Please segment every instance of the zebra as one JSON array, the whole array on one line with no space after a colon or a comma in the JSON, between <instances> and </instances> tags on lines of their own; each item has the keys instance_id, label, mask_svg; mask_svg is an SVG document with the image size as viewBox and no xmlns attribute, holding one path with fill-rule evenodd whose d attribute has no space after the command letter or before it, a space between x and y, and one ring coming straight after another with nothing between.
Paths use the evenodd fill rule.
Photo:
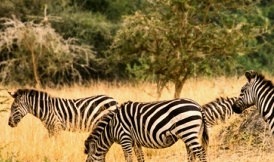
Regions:
<instances>
[{"instance_id":1,"label":"zebra","mask_svg":"<svg viewBox=\"0 0 274 162\"><path fill-rule=\"evenodd\" d=\"M118 104L113 98L105 95L98 95L84 98L72 99L66 99L62 98L52 97L46 92L32 89L19 89L15 92L8 92L14 99L14 100L11 106L11 111L8 123L8 125L12 127L16 127L22 118L28 113L40 119L47 130L50 137L60 133L61 130L72 131L91 131L92 127L91 128L92 124L95 119L100 118L100 112L106 109L116 109Z\"/></svg>"},{"instance_id":2,"label":"zebra","mask_svg":"<svg viewBox=\"0 0 274 162\"><path fill-rule=\"evenodd\" d=\"M225 97L220 97L204 105L202 105L205 116L205 118L207 126L212 127L216 125L217 125L219 120L223 122L227 120L228 118L234 114L233 109L232 111L232 106L235 102L237 98L238 97L233 97L227 98L229 97L223 98Z\"/></svg>"},{"instance_id":3,"label":"zebra","mask_svg":"<svg viewBox=\"0 0 274 162\"><path fill-rule=\"evenodd\" d=\"M274 87L273 83L269 80L265 79L265 76L257 72L253 71L249 71L245 72L245 74L246 79L247 78L248 82L241 88L241 92L235 103L232 107L234 112L238 114L242 113L244 110L254 105L256 106L258 110L260 115L263 117L264 121L268 123L271 133L274 134Z\"/></svg>"},{"instance_id":4,"label":"zebra","mask_svg":"<svg viewBox=\"0 0 274 162\"><path fill-rule=\"evenodd\" d=\"M178 139L182 139L184 141L188 155L188 161L194 161L197 156L203 162L207 161L206 154L209 138L202 108L198 103L190 99L185 99L184 98L171 100L150 102L135 102L129 101L122 104L119 108L107 113L95 124L91 133L85 141L85 154L89 154L87 156L86 162L94 161L99 162L104 162L106 154L111 146L115 142L120 144L124 152L124 155L127 162L132 162L132 146L137 158L138 162L142 162L145 161L142 147L158 149L165 148L172 146ZM197 135L202 134L202 145L201 145Z\"/></svg>"}]
</instances>

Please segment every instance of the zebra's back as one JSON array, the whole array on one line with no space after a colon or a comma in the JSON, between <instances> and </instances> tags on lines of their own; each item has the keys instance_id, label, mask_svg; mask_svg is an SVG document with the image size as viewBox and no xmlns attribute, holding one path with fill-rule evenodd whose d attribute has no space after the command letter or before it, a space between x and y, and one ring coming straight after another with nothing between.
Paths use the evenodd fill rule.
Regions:
<instances>
[{"instance_id":1,"label":"zebra's back","mask_svg":"<svg viewBox=\"0 0 274 162\"><path fill-rule=\"evenodd\" d=\"M61 121L65 124L65 130L70 131L91 131L92 122L93 122L95 118L99 117L101 112L107 109L112 110L117 108L117 101L113 98L109 96L103 95L95 95L97 96L85 97L87 98L71 99L73 100L67 99L59 99L54 102L56 110L56 113Z\"/></svg>"}]
</instances>

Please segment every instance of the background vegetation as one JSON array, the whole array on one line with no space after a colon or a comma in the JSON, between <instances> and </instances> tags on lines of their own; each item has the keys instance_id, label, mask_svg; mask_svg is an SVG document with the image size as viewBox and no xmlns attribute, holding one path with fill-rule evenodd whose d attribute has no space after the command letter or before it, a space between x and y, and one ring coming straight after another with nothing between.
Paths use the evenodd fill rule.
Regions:
<instances>
[{"instance_id":1,"label":"background vegetation","mask_svg":"<svg viewBox=\"0 0 274 162\"><path fill-rule=\"evenodd\" d=\"M153 0L113 1L103 0L99 2L95 0L82 0L78 1L70 0L57 1L51 0L23 0L15 1L3 0L1 4L0 23L1 30L0 39L0 64L1 80L4 85L17 85L37 87L56 87L64 85L85 84L91 81L147 81L157 83L158 99L164 87L169 83L175 84L174 97L180 96L185 81L190 78L204 76L208 77L241 75L244 70L251 69L272 73L273 59L272 51L273 45L273 34L274 4L272 0L263 0L259 1L242 0L238 1L232 0L219 1L213 0L206 2L199 0L192 1L184 0Z\"/></svg>"}]
</instances>

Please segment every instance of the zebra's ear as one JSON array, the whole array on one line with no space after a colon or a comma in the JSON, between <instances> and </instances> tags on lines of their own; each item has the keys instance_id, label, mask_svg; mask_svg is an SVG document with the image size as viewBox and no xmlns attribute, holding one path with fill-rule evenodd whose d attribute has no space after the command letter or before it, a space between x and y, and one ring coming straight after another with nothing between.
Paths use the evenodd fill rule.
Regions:
<instances>
[{"instance_id":1,"label":"zebra's ear","mask_svg":"<svg viewBox=\"0 0 274 162\"><path fill-rule=\"evenodd\" d=\"M9 94L14 98L18 97L17 96L17 93L16 92L12 92L8 91Z\"/></svg>"},{"instance_id":2,"label":"zebra's ear","mask_svg":"<svg viewBox=\"0 0 274 162\"><path fill-rule=\"evenodd\" d=\"M247 71L246 70L245 75L248 80L248 82L249 82L256 77L257 74L258 73L252 70L251 71Z\"/></svg>"}]
</instances>

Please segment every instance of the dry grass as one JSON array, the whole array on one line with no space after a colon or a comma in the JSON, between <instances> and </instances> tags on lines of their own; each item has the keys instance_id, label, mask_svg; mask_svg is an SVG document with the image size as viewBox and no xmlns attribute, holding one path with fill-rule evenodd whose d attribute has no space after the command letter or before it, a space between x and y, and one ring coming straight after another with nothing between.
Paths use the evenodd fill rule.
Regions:
<instances>
[{"instance_id":1,"label":"dry grass","mask_svg":"<svg viewBox=\"0 0 274 162\"><path fill-rule=\"evenodd\" d=\"M8 126L8 120L9 112L0 114L0 161L11 161L30 162L34 161L67 162L84 161L86 156L83 152L84 146L83 144L89 133L81 133L63 132L58 137L50 138L47 137L47 131L38 119L28 114L15 129ZM128 100L139 101L154 101L156 96L155 91L155 85L148 84L144 84L136 86L119 84L113 85L101 83L99 84L94 84L88 87L82 87L76 86L72 88L64 88L60 90L47 89L45 90L54 96L58 96L66 98L76 98L100 94L106 94L115 98L120 103ZM240 149L228 144L229 149L221 149L221 140L219 137L219 133L222 128L235 120L238 116L233 116L227 123L219 125L213 128L210 133L210 147L208 151L208 155L209 161L218 162L234 162L238 161L249 162L257 161L264 162L271 161L274 157L272 153L266 152L259 146L256 150L248 144ZM202 104L204 104L220 96L226 96L230 97L238 95L241 87L245 82L245 78L218 78L213 80L203 79L189 80L184 87L181 97L191 98ZM148 149L144 149L146 160L150 162L167 161L186 161L186 153L184 143L180 141L169 148L158 150ZM107 155L107 161L124 161L123 153L120 146L115 144L110 150ZM173 90L171 87L170 91L164 90L161 100L167 99L171 99L173 95ZM4 91L0 91L0 95L9 95ZM11 98L10 103L13 102Z\"/></svg>"}]
</instances>

